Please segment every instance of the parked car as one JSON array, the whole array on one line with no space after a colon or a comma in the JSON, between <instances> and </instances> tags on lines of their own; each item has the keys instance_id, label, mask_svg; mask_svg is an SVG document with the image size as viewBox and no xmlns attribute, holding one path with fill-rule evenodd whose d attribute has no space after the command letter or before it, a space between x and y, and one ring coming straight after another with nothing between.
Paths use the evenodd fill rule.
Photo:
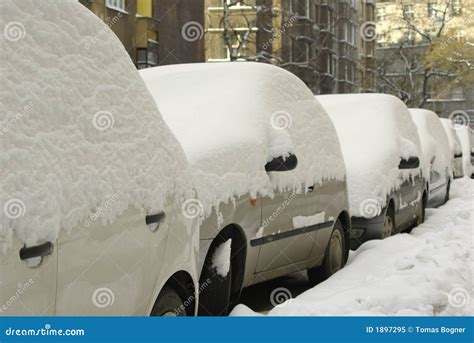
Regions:
<instances>
[{"instance_id":1,"label":"parked car","mask_svg":"<svg viewBox=\"0 0 474 343\"><path fill-rule=\"evenodd\" d=\"M435 207L446 203L449 198L450 188L452 176L451 155L448 138L438 116L434 112L423 109L409 109L413 120L416 125L421 142L422 152L422 156L421 161L424 174L429 180L428 191L427 207Z\"/></svg>"},{"instance_id":2,"label":"parked car","mask_svg":"<svg viewBox=\"0 0 474 343\"><path fill-rule=\"evenodd\" d=\"M460 126L455 128L455 131L459 139L461 145L463 158L462 157L463 176L467 176L472 178L474 172L473 163L473 156L472 149L473 143L472 141L473 137L472 130L467 126Z\"/></svg>"},{"instance_id":3,"label":"parked car","mask_svg":"<svg viewBox=\"0 0 474 343\"><path fill-rule=\"evenodd\" d=\"M441 117L441 121L448 137L450 150L451 150L452 157L451 161L453 173L453 178L455 179L460 178L464 176L463 169L463 160L462 147L459 139L454 128L454 123L450 119L442 118Z\"/></svg>"},{"instance_id":4,"label":"parked car","mask_svg":"<svg viewBox=\"0 0 474 343\"><path fill-rule=\"evenodd\" d=\"M228 312L230 305L237 303L242 288L298 271L307 270L310 282L314 284L327 278L344 266L348 255L350 225L344 164L336 132L328 116L305 84L294 75L280 68L266 64L248 63L193 64L150 68L140 72L168 124L183 146L194 172L198 203L204 210L200 234L201 266L200 287L208 286L200 293L199 310L200 315L222 315Z\"/></svg>"},{"instance_id":5,"label":"parked car","mask_svg":"<svg viewBox=\"0 0 474 343\"><path fill-rule=\"evenodd\" d=\"M10 1L2 3L2 18L11 23L24 23L28 30L22 39L2 39L2 100L0 106L2 121L0 168L0 268L0 315L71 316L84 315L194 315L196 310L198 243L198 223L183 216L180 205L172 199L181 187L177 175L188 166L183 150L164 122L154 102L120 42L107 26L77 1Z\"/></svg>"},{"instance_id":6,"label":"parked car","mask_svg":"<svg viewBox=\"0 0 474 343\"><path fill-rule=\"evenodd\" d=\"M424 219L427 196L426 182L420 166L420 143L416 127L406 106L397 97L381 94L345 94L316 96L333 121L340 141L347 170L347 181L352 222L351 237L351 248L356 249L364 242L371 239L382 239L422 223Z\"/></svg>"}]
</instances>

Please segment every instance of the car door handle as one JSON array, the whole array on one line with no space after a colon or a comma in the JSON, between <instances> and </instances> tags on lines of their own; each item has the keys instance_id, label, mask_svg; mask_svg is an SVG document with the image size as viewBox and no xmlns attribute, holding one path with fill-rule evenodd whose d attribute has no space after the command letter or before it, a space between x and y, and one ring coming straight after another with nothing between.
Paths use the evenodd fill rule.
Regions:
<instances>
[{"instance_id":1,"label":"car door handle","mask_svg":"<svg viewBox=\"0 0 474 343\"><path fill-rule=\"evenodd\" d=\"M314 190L314 186L311 186L307 188L308 192L313 192Z\"/></svg>"},{"instance_id":2,"label":"car door handle","mask_svg":"<svg viewBox=\"0 0 474 343\"><path fill-rule=\"evenodd\" d=\"M145 219L146 225L149 226L150 230L153 232L155 232L159 227L160 223L164 220L165 216L165 212L161 212L156 214L146 216ZM158 224L155 226L150 226L153 224Z\"/></svg>"},{"instance_id":3,"label":"car door handle","mask_svg":"<svg viewBox=\"0 0 474 343\"><path fill-rule=\"evenodd\" d=\"M42 257L47 256L52 254L54 245L50 242L46 242L46 243L40 245L29 247L24 247L20 249L19 255L21 260L25 260L38 257Z\"/></svg>"}]
</instances>

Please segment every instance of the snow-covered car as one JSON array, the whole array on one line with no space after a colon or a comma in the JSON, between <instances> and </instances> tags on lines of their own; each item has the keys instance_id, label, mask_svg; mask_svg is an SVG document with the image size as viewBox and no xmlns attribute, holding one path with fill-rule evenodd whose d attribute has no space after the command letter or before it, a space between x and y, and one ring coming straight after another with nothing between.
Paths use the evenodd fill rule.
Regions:
<instances>
[{"instance_id":1,"label":"snow-covered car","mask_svg":"<svg viewBox=\"0 0 474 343\"><path fill-rule=\"evenodd\" d=\"M181 147L163 120L151 96L119 40L101 20L75 0L2 1L0 17L3 33L1 37L0 110L2 114L0 142L0 240L0 315L194 315L196 311L198 246L199 242L197 222L183 216L180 205L172 199L186 188L180 185L180 176L189 165Z\"/></svg>"},{"instance_id":2,"label":"snow-covered car","mask_svg":"<svg viewBox=\"0 0 474 343\"><path fill-rule=\"evenodd\" d=\"M435 207L443 204L449 199L450 187L452 178L451 155L448 138L438 116L434 112L423 109L409 109L413 120L417 127L422 149L422 155L421 162L423 170L423 174L427 177L429 176L428 193L427 207Z\"/></svg>"},{"instance_id":3,"label":"snow-covered car","mask_svg":"<svg viewBox=\"0 0 474 343\"><path fill-rule=\"evenodd\" d=\"M420 157L421 147L416 127L406 106L395 96L380 94L344 94L316 96L333 121L338 135L347 169L347 182L352 223L351 234L351 248L356 249L364 242L371 239L381 239L406 230L424 221L427 192L426 185L420 166Z\"/></svg>"},{"instance_id":4,"label":"snow-covered car","mask_svg":"<svg viewBox=\"0 0 474 343\"><path fill-rule=\"evenodd\" d=\"M451 161L453 173L453 178L455 179L460 178L464 176L463 169L463 156L461 143L454 127L455 124L449 119L441 118L442 123L448 138L450 151L451 151Z\"/></svg>"},{"instance_id":5,"label":"snow-covered car","mask_svg":"<svg viewBox=\"0 0 474 343\"><path fill-rule=\"evenodd\" d=\"M467 176L472 178L474 172L473 163L473 156L472 149L473 141L472 143L473 135L472 130L466 125L462 125L464 126L455 127L455 130L460 142L462 150L462 155L463 155L462 159L463 175Z\"/></svg>"},{"instance_id":6,"label":"snow-covered car","mask_svg":"<svg viewBox=\"0 0 474 343\"><path fill-rule=\"evenodd\" d=\"M300 270L308 270L309 282L316 283L328 277L344 266L348 255L350 222L345 175L345 167L335 129L327 114L304 83L294 75L280 68L266 64L245 62L241 63L199 64L158 67L140 71L166 121L181 143L192 166L197 199L188 199L190 207L194 203L194 214L203 213L200 235L201 270L200 285L199 313L205 315L225 314L238 299L242 288Z\"/></svg>"}]
</instances>

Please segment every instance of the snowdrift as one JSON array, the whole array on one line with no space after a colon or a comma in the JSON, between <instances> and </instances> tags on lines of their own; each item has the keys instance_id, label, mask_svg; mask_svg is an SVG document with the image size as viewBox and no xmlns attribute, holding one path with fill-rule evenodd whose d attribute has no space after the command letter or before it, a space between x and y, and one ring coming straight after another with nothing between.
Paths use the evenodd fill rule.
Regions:
<instances>
[{"instance_id":1,"label":"snowdrift","mask_svg":"<svg viewBox=\"0 0 474 343\"><path fill-rule=\"evenodd\" d=\"M325 95L316 97L332 119L338 135L347 169L347 182L351 215L356 216L378 215L386 204L387 194L400 187L402 182L420 173L420 169L407 170L402 172L402 179L398 167L401 158L408 158L414 156L420 157L421 148L417 130L409 112L404 103L394 96L379 94L345 94L341 95ZM378 211L363 211L364 203L369 199L378 201Z\"/></svg>"},{"instance_id":2,"label":"snowdrift","mask_svg":"<svg viewBox=\"0 0 474 343\"><path fill-rule=\"evenodd\" d=\"M277 306L268 313L272 316L337 316L341 315L356 316L433 316L474 315L473 267L474 263L473 246L474 209L473 205L474 189L474 181L466 178L452 182L451 197L447 204L437 209L427 209L427 221L413 230L411 234L399 234L383 240L375 240L364 243L356 252L351 253L348 264L329 279L304 293ZM258 315L244 305L239 305L233 310L232 315Z\"/></svg>"},{"instance_id":3,"label":"snowdrift","mask_svg":"<svg viewBox=\"0 0 474 343\"><path fill-rule=\"evenodd\" d=\"M280 68L266 64L245 62L241 63L193 64L150 68L140 72L166 121L182 145L188 159L192 165L195 183L200 199L209 214L213 206L228 202L233 198L250 193L253 198L260 194L272 196L274 189L302 191L305 187L326 179L345 179L345 170L335 130L327 114L304 83L294 75ZM294 171L266 174L264 165L274 157L287 156L291 153L298 157L298 166Z\"/></svg>"},{"instance_id":4,"label":"snowdrift","mask_svg":"<svg viewBox=\"0 0 474 343\"><path fill-rule=\"evenodd\" d=\"M1 26L7 32L1 36L0 125L0 203L2 207L0 225L0 250L6 250L14 234L28 245L55 240L60 229L70 230L91 216L101 206L107 206L100 218L103 222L110 222L129 207L145 208L150 211L161 210L166 199L174 192L176 176L188 166L182 149L164 122L153 100L119 40L100 19L75 0L25 0L21 1L2 1L0 14Z\"/></svg>"}]
</instances>

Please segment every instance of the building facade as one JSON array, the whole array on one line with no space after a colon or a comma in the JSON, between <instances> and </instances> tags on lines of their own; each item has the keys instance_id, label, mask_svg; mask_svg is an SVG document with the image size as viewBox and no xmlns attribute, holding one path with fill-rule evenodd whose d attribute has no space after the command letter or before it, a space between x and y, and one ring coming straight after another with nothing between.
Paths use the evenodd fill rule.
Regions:
<instances>
[{"instance_id":1,"label":"building facade","mask_svg":"<svg viewBox=\"0 0 474 343\"><path fill-rule=\"evenodd\" d=\"M206 13L205 24L205 58L207 62L238 60L249 60L275 64L287 69L302 79L315 94L362 92L370 92L375 90L374 60L374 42L362 39L359 33L362 24L374 21L375 1L335 0L255 0L242 2L226 0L205 0Z\"/></svg>"},{"instance_id":2,"label":"building facade","mask_svg":"<svg viewBox=\"0 0 474 343\"><path fill-rule=\"evenodd\" d=\"M377 41L376 54L378 67L377 78L378 91L397 95L410 106L428 108L445 117L456 111L464 111L474 116L474 86L472 82L456 82L470 75L459 75L451 71L455 61L449 51L471 49L470 58L463 57L466 63L473 63L474 23L474 0L431 0L427 1L405 0L378 0L377 5ZM430 67L430 62L435 59L434 52L445 54L446 70L438 66L443 64L438 62L437 68ZM467 73L474 74L472 67ZM472 76L466 80L474 80Z\"/></svg>"},{"instance_id":3,"label":"building facade","mask_svg":"<svg viewBox=\"0 0 474 343\"><path fill-rule=\"evenodd\" d=\"M301 78L315 94L366 92L373 92L375 88L374 65L374 42L361 36L360 29L365 23L374 21L375 2L370 0L254 0L239 1L235 0L79 0L108 24L122 42L138 69L159 65L183 63L231 61L254 61L274 64L283 67Z\"/></svg>"},{"instance_id":4,"label":"building facade","mask_svg":"<svg viewBox=\"0 0 474 343\"><path fill-rule=\"evenodd\" d=\"M139 68L144 68L157 65L159 58L158 31L157 6L158 0L80 0L80 2L105 22L116 35L119 38L134 64Z\"/></svg>"}]
</instances>

